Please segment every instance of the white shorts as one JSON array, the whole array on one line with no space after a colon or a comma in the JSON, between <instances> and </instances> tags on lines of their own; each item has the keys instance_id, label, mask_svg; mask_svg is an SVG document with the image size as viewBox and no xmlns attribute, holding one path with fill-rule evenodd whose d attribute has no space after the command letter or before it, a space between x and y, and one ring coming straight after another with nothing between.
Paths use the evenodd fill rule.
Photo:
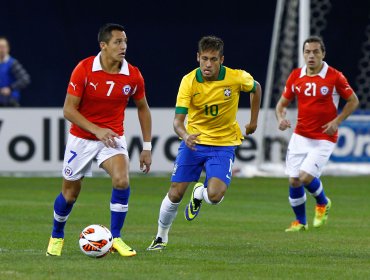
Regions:
<instances>
[{"instance_id":1,"label":"white shorts","mask_svg":"<svg viewBox=\"0 0 370 280\"><path fill-rule=\"evenodd\" d=\"M106 160L118 154L122 154L128 156L127 145L126 140L124 135L119 138L114 138L117 144L117 148L106 147L103 142L96 140L88 140L77 137L71 134L69 134L64 156L63 169L62 173L64 178L68 180L73 181L80 179L85 176L91 176L92 174L91 168L93 160L96 159L99 167Z\"/></svg>"},{"instance_id":2,"label":"white shorts","mask_svg":"<svg viewBox=\"0 0 370 280\"><path fill-rule=\"evenodd\" d=\"M326 164L335 147L335 143L327 140L319 140L307 138L294 133L293 134L289 143L286 158L286 169L285 173L290 177L295 178L299 178L299 171L301 170L315 177L320 177L322 172L323 168Z\"/></svg>"}]
</instances>

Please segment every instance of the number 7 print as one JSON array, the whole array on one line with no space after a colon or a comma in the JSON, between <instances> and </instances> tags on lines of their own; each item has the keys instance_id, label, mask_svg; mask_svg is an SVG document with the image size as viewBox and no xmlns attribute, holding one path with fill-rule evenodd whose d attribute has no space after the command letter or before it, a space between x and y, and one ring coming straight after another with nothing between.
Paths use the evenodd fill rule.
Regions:
<instances>
[{"instance_id":1,"label":"number 7 print","mask_svg":"<svg viewBox=\"0 0 370 280\"><path fill-rule=\"evenodd\" d=\"M77 153L71 150L70 151L70 152L72 155L70 159L68 161L68 165L77 155Z\"/></svg>"}]
</instances>

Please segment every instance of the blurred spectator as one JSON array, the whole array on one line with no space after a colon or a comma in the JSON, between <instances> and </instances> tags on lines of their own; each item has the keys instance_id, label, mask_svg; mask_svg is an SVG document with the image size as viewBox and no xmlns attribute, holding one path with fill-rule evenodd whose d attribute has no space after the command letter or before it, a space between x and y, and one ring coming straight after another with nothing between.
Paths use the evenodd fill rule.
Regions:
<instances>
[{"instance_id":1,"label":"blurred spectator","mask_svg":"<svg viewBox=\"0 0 370 280\"><path fill-rule=\"evenodd\" d=\"M17 59L13 58L9 53L10 52L10 48L8 40L4 37L0 37L0 107L20 107L20 90L24 89L30 82L30 76Z\"/></svg>"}]
</instances>

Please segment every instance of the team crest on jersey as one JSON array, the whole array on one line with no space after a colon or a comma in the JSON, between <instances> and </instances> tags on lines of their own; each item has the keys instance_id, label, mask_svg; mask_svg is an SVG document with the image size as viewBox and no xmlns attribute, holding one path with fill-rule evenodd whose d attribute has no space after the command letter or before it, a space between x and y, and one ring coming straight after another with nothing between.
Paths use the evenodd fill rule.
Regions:
<instances>
[{"instance_id":1,"label":"team crest on jersey","mask_svg":"<svg viewBox=\"0 0 370 280\"><path fill-rule=\"evenodd\" d=\"M224 96L226 97L230 97L231 95L231 89L230 88L226 88L225 90L224 88Z\"/></svg>"},{"instance_id":2,"label":"team crest on jersey","mask_svg":"<svg viewBox=\"0 0 370 280\"><path fill-rule=\"evenodd\" d=\"M123 88L123 93L124 95L128 95L131 91L131 86L129 85L125 85Z\"/></svg>"},{"instance_id":3,"label":"team crest on jersey","mask_svg":"<svg viewBox=\"0 0 370 280\"><path fill-rule=\"evenodd\" d=\"M328 94L329 92L329 88L326 86L322 86L320 89L321 94L324 95Z\"/></svg>"},{"instance_id":4,"label":"team crest on jersey","mask_svg":"<svg viewBox=\"0 0 370 280\"><path fill-rule=\"evenodd\" d=\"M69 177L73 175L73 171L71 167L67 166L66 166L64 170L64 174L67 176L69 176Z\"/></svg>"}]
</instances>

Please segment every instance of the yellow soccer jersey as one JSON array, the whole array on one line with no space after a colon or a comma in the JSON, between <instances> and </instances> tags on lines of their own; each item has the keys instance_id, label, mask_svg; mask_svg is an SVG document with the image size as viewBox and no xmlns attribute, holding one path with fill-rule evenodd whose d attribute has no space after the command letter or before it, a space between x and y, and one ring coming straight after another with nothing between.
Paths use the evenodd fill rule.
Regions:
<instances>
[{"instance_id":1,"label":"yellow soccer jersey","mask_svg":"<svg viewBox=\"0 0 370 280\"><path fill-rule=\"evenodd\" d=\"M256 88L256 84L253 78L250 74L243 70L232 69L221 65L219 76L216 81L207 81L203 79L200 68L196 69L184 76L181 82L177 96L176 109L176 114L188 114L186 127L189 134L201 133L198 137L199 144L217 146L227 146L240 145L243 138L244 138L236 118L238 107L240 92L254 92Z\"/></svg>"}]
</instances>

